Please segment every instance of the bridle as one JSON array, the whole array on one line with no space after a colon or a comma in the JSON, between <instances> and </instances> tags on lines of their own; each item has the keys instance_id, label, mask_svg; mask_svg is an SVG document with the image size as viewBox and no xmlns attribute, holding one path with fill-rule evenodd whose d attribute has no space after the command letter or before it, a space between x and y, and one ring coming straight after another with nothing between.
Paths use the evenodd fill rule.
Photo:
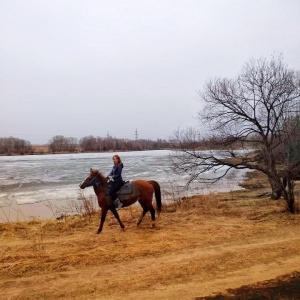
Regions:
<instances>
[{"instance_id":1,"label":"bridle","mask_svg":"<svg viewBox=\"0 0 300 300\"><path fill-rule=\"evenodd\" d=\"M101 177L101 176L98 171L95 176L91 179L89 180L85 179L83 182L88 188L88 186L92 186L94 185L98 187L98 186L103 183L101 181L97 181L97 177Z\"/></svg>"}]
</instances>

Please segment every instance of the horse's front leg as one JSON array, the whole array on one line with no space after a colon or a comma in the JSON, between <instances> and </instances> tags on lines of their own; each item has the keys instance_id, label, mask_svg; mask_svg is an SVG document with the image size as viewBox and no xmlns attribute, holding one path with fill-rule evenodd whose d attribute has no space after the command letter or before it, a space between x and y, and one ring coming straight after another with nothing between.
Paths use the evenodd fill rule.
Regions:
<instances>
[{"instance_id":1,"label":"horse's front leg","mask_svg":"<svg viewBox=\"0 0 300 300\"><path fill-rule=\"evenodd\" d=\"M119 223L121 228L124 230L125 228L124 224L122 222L118 213L115 208L112 208L111 210L113 214Z\"/></svg>"},{"instance_id":2,"label":"horse's front leg","mask_svg":"<svg viewBox=\"0 0 300 300\"><path fill-rule=\"evenodd\" d=\"M98 230L97 229L97 234L101 233L102 229L103 229L103 225L105 221L107 213L107 209L103 209L102 207L101 212L100 224Z\"/></svg>"}]
</instances>

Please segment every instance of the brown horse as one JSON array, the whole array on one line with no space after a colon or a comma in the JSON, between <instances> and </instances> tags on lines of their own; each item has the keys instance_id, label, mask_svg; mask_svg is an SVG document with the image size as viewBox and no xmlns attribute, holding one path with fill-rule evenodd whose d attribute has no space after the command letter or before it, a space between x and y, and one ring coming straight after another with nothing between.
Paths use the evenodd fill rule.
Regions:
<instances>
[{"instance_id":1,"label":"brown horse","mask_svg":"<svg viewBox=\"0 0 300 300\"><path fill-rule=\"evenodd\" d=\"M152 201L153 193L155 193L158 214L161 212L161 193L159 184L156 181L152 180L147 181L143 180L136 180L131 183L132 188L132 192L128 194L118 196L124 207L130 206L137 201L139 202L143 209L143 211L137 222L137 226L140 225L143 218L148 211L150 211L152 223L152 228L156 227L155 226L155 210L153 206ZM125 227L121 220L119 215L114 206L112 202L111 197L106 195L106 191L108 187L108 183L106 178L99 170L91 168L89 176L79 185L81 189L92 186L97 197L99 206L101 207L101 218L100 225L97 232L99 234L102 230L108 210L110 210L118 221L122 229L125 229Z\"/></svg>"}]
</instances>

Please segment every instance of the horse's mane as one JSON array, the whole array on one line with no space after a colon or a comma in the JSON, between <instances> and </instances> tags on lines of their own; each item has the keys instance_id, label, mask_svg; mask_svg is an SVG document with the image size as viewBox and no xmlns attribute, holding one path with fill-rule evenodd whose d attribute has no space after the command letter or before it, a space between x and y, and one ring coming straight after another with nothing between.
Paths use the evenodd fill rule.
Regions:
<instances>
[{"instance_id":1,"label":"horse's mane","mask_svg":"<svg viewBox=\"0 0 300 300\"><path fill-rule=\"evenodd\" d=\"M98 169L92 169L93 174L94 173L98 173L100 176L102 180L103 178L103 181L106 180L106 176Z\"/></svg>"},{"instance_id":2,"label":"horse's mane","mask_svg":"<svg viewBox=\"0 0 300 300\"><path fill-rule=\"evenodd\" d=\"M106 178L106 176L99 170L98 169L98 173L101 177Z\"/></svg>"}]
</instances>

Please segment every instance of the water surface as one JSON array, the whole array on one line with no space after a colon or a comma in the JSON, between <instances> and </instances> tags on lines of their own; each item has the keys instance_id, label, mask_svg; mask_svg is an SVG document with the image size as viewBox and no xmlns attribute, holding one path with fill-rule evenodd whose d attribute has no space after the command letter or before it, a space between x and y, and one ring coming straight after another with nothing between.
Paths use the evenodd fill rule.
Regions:
<instances>
[{"instance_id":1,"label":"water surface","mask_svg":"<svg viewBox=\"0 0 300 300\"><path fill-rule=\"evenodd\" d=\"M112 153L83 153L81 154L61 154L17 156L0 156L0 163L1 168L0 177L0 206L4 206L8 203L14 202L18 204L24 204L55 200L56 201L76 200L78 198L79 184L88 174L91 167L96 168L106 174L110 173L112 166ZM175 175L172 170L169 157L172 151L162 150L157 151L147 151L125 152L118 153L121 157L124 163L123 176L124 180L145 179L145 180L154 179L160 183L165 200L171 200L175 197L188 195L231 190L239 188L238 183L242 182L245 171L234 171L225 179L211 186L197 183L190 184L189 190L183 190L188 177ZM93 188L87 188L84 192L86 197L94 197Z\"/></svg>"}]
</instances>

